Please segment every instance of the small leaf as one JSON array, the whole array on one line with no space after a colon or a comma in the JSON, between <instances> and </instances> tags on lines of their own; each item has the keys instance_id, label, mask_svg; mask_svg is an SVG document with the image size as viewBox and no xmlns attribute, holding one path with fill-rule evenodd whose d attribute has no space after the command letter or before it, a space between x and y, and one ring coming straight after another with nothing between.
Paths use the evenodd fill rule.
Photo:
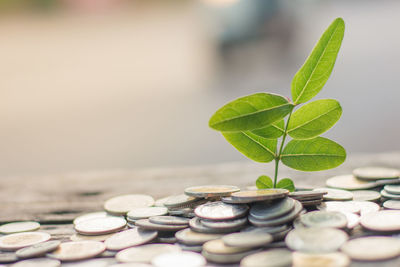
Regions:
<instances>
[{"instance_id":1,"label":"small leaf","mask_svg":"<svg viewBox=\"0 0 400 267\"><path fill-rule=\"evenodd\" d=\"M290 192L294 192L295 191L295 187L293 182L292 180L288 178L285 178L281 180L277 183L276 187L279 188L281 188L289 190Z\"/></svg>"},{"instance_id":2,"label":"small leaf","mask_svg":"<svg viewBox=\"0 0 400 267\"><path fill-rule=\"evenodd\" d=\"M325 99L312 102L305 105L293 113L290 119L288 127L288 133L292 138L297 139L310 139L320 135L331 128L339 119L342 113L342 109L338 101L331 99Z\"/></svg>"},{"instance_id":3,"label":"small leaf","mask_svg":"<svg viewBox=\"0 0 400 267\"><path fill-rule=\"evenodd\" d=\"M294 169L304 171L319 171L334 168L343 163L346 157L346 152L344 148L335 142L323 137L317 137L313 139L303 140L292 140L287 144L282 153L281 159L284 164Z\"/></svg>"},{"instance_id":4,"label":"small leaf","mask_svg":"<svg viewBox=\"0 0 400 267\"><path fill-rule=\"evenodd\" d=\"M259 189L264 189L273 188L273 182L271 178L265 175L260 175L256 181L256 187Z\"/></svg>"},{"instance_id":5,"label":"small leaf","mask_svg":"<svg viewBox=\"0 0 400 267\"><path fill-rule=\"evenodd\" d=\"M262 162L264 163L272 161L275 157L275 155L277 144L277 139L267 139L256 135L250 132L222 132L223 135L229 143L230 143L238 150L243 154L249 158L257 162Z\"/></svg>"},{"instance_id":6,"label":"small leaf","mask_svg":"<svg viewBox=\"0 0 400 267\"><path fill-rule=\"evenodd\" d=\"M262 128L282 119L292 110L293 106L285 97L279 95L266 93L257 93L255 94L239 98L225 105L217 111L211 118L209 122L210 127L216 130L226 132L232 132L253 130Z\"/></svg>"},{"instance_id":7,"label":"small leaf","mask_svg":"<svg viewBox=\"0 0 400 267\"><path fill-rule=\"evenodd\" d=\"M261 129L257 129L252 131L251 132L259 136L270 139L276 139L283 135L284 129L284 121L283 119L281 120Z\"/></svg>"},{"instance_id":8,"label":"small leaf","mask_svg":"<svg viewBox=\"0 0 400 267\"><path fill-rule=\"evenodd\" d=\"M294 103L295 105L306 102L315 96L320 91L327 81L333 69L342 41L344 34L345 25L342 18L336 18L323 34L304 64L295 75L292 81L291 90Z\"/></svg>"}]
</instances>

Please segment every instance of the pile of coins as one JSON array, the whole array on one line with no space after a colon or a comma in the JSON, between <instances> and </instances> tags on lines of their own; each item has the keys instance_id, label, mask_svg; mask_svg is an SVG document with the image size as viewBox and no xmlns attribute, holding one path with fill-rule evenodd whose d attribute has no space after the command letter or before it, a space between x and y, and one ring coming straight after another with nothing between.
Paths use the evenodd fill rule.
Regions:
<instances>
[{"instance_id":1,"label":"pile of coins","mask_svg":"<svg viewBox=\"0 0 400 267\"><path fill-rule=\"evenodd\" d=\"M351 262L366 261L396 260L400 255L400 184L399 170L369 167L356 169L353 174L333 177L327 180L327 187L291 192L285 189L240 190L237 186L221 185L209 185L186 188L182 194L155 200L149 195L133 194L114 197L104 202L104 211L94 212L77 217L73 222L75 232L67 243L52 239L51 235L40 231L40 224L36 222L15 222L0 226L0 263L10 263L12 267L25 266L117 266L216 266L223 264L248 267L271 266L349 266Z\"/></svg>"}]
</instances>

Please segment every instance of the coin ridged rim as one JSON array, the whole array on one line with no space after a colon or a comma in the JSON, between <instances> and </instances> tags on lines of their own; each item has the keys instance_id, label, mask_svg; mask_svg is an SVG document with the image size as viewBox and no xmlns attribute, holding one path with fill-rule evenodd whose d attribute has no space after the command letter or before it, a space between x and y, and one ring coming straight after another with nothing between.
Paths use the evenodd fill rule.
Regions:
<instances>
[{"instance_id":1,"label":"coin ridged rim","mask_svg":"<svg viewBox=\"0 0 400 267\"><path fill-rule=\"evenodd\" d=\"M144 229L150 230L163 231L178 231L184 229L188 227L188 225L174 225L158 224L150 222L149 219L140 219L135 222L135 225Z\"/></svg>"},{"instance_id":2,"label":"coin ridged rim","mask_svg":"<svg viewBox=\"0 0 400 267\"><path fill-rule=\"evenodd\" d=\"M228 228L231 229L239 229L243 227L248 222L247 217L243 217L241 218L234 219L232 220L218 221L202 219L201 222L203 225L210 228L219 229L223 228L224 229Z\"/></svg>"}]
</instances>

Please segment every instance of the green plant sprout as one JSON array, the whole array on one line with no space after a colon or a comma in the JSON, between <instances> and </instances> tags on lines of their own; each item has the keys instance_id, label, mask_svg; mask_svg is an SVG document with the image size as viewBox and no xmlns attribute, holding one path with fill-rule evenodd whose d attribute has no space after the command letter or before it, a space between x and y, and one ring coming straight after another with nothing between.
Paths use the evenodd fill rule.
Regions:
<instances>
[{"instance_id":1,"label":"green plant sprout","mask_svg":"<svg viewBox=\"0 0 400 267\"><path fill-rule=\"evenodd\" d=\"M342 113L342 109L338 101L333 99L324 99L311 102L301 107L294 112L294 108L312 99L320 91L327 81L332 71L343 39L345 26L342 18L336 18L323 34L304 64L295 75L291 84L292 101L285 97L276 94L266 93L257 93L239 98L230 102L222 107L210 118L209 125L212 129L220 131L227 141L243 154L254 161L264 163L275 161L275 171L273 180L265 175L260 176L256 182L257 188L285 188L291 191L295 190L293 181L287 177L277 182L279 165L280 161L288 167L302 171L317 171L335 168L344 162L346 158L346 152L344 148L332 140L318 136L331 128L339 119ZM293 139L285 145L285 141L289 135ZM281 138L279 148L278 147L278 138Z\"/></svg>"}]
</instances>

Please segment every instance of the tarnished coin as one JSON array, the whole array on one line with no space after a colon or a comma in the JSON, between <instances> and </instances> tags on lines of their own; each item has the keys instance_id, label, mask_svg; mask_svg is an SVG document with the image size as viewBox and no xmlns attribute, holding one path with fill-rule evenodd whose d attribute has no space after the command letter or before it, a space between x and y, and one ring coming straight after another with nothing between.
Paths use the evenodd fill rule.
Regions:
<instances>
[{"instance_id":1,"label":"tarnished coin","mask_svg":"<svg viewBox=\"0 0 400 267\"><path fill-rule=\"evenodd\" d=\"M231 194L231 198L234 200L238 200L257 201L271 200L283 198L288 195L289 191L286 189L260 189L258 190L251 190L236 192Z\"/></svg>"},{"instance_id":2,"label":"tarnished coin","mask_svg":"<svg viewBox=\"0 0 400 267\"><path fill-rule=\"evenodd\" d=\"M140 245L147 243L151 241L157 237L157 232L150 230L144 230L136 227L134 228L117 233L112 236L105 241L105 244L108 250L121 250L130 247Z\"/></svg>"},{"instance_id":3,"label":"tarnished coin","mask_svg":"<svg viewBox=\"0 0 400 267\"><path fill-rule=\"evenodd\" d=\"M208 241L220 238L223 236L220 234L208 234L195 232L190 229L185 229L176 233L175 235L178 241L184 244L189 245L201 245Z\"/></svg>"},{"instance_id":4,"label":"tarnished coin","mask_svg":"<svg viewBox=\"0 0 400 267\"><path fill-rule=\"evenodd\" d=\"M187 225L176 225L156 224L149 221L149 219L140 219L142 220L137 220L135 223L135 225L140 227L143 229L161 231L178 231L188 227Z\"/></svg>"},{"instance_id":5,"label":"tarnished coin","mask_svg":"<svg viewBox=\"0 0 400 267\"><path fill-rule=\"evenodd\" d=\"M256 203L251 207L249 212L251 216L252 216L257 219L262 220L266 220L276 218L286 214L293 210L295 205L295 200L291 198L285 198L280 200L269 203L270 202L258 202Z\"/></svg>"},{"instance_id":6,"label":"tarnished coin","mask_svg":"<svg viewBox=\"0 0 400 267\"><path fill-rule=\"evenodd\" d=\"M353 193L349 191L339 189L325 188L318 188L313 190L317 191L328 192L323 197L324 200L334 200L341 201L352 200L353 198Z\"/></svg>"},{"instance_id":7,"label":"tarnished coin","mask_svg":"<svg viewBox=\"0 0 400 267\"><path fill-rule=\"evenodd\" d=\"M280 217L268 220L259 220L250 215L248 217L250 223L256 226L262 227L271 226L275 226L284 224L292 221L299 215L303 208L302 204L298 201L296 199L294 209L290 212Z\"/></svg>"},{"instance_id":8,"label":"tarnished coin","mask_svg":"<svg viewBox=\"0 0 400 267\"><path fill-rule=\"evenodd\" d=\"M283 267L287 267L292 266L292 252L286 249L271 249L266 251L260 252L247 256L240 261L240 266L245 267L274 267L278 266Z\"/></svg>"},{"instance_id":9,"label":"tarnished coin","mask_svg":"<svg viewBox=\"0 0 400 267\"><path fill-rule=\"evenodd\" d=\"M394 194L392 194L388 192L384 189L380 191L380 193L383 197L397 200L400 200L400 195Z\"/></svg>"},{"instance_id":10,"label":"tarnished coin","mask_svg":"<svg viewBox=\"0 0 400 267\"><path fill-rule=\"evenodd\" d=\"M385 191L391 194L395 194L400 195L400 185L385 185L384 188Z\"/></svg>"},{"instance_id":11,"label":"tarnished coin","mask_svg":"<svg viewBox=\"0 0 400 267\"><path fill-rule=\"evenodd\" d=\"M346 267L350 265L351 261L347 255L343 253L338 252L324 253L311 253L293 252L293 267L322 267L320 266L327 267Z\"/></svg>"},{"instance_id":12,"label":"tarnished coin","mask_svg":"<svg viewBox=\"0 0 400 267\"><path fill-rule=\"evenodd\" d=\"M325 228L315 227L309 228L297 228L293 230L286 236L285 240L286 244L290 249L303 252L323 253L328 252L333 252L339 249L348 239L348 235L343 231L338 229L323 227Z\"/></svg>"},{"instance_id":13,"label":"tarnished coin","mask_svg":"<svg viewBox=\"0 0 400 267\"><path fill-rule=\"evenodd\" d=\"M29 232L37 230L40 228L40 224L38 222L30 221L25 221L23 222L15 222L4 224L0 226L0 234L9 234L23 232Z\"/></svg>"},{"instance_id":14,"label":"tarnished coin","mask_svg":"<svg viewBox=\"0 0 400 267\"><path fill-rule=\"evenodd\" d=\"M246 204L238 204L236 205L224 203L220 201L212 202L201 205L196 208L194 212L199 217L204 219L217 220L225 220L234 219L246 215L249 208Z\"/></svg>"},{"instance_id":15,"label":"tarnished coin","mask_svg":"<svg viewBox=\"0 0 400 267\"><path fill-rule=\"evenodd\" d=\"M347 223L347 221L346 216L339 212L319 211L313 211L307 213L300 216L300 220L305 226L310 227L323 227L342 228L346 227Z\"/></svg>"},{"instance_id":16,"label":"tarnished coin","mask_svg":"<svg viewBox=\"0 0 400 267\"><path fill-rule=\"evenodd\" d=\"M387 232L390 231L400 231L400 211L396 210L381 210L383 211L371 212L366 214L362 216L360 222L362 226L370 230L375 231Z\"/></svg>"},{"instance_id":17,"label":"tarnished coin","mask_svg":"<svg viewBox=\"0 0 400 267\"><path fill-rule=\"evenodd\" d=\"M203 266L207 263L204 257L197 253L185 251L181 251L183 252L171 252L162 254L155 257L151 262L153 266L160 267L182 266L193 267Z\"/></svg>"},{"instance_id":18,"label":"tarnished coin","mask_svg":"<svg viewBox=\"0 0 400 267\"><path fill-rule=\"evenodd\" d=\"M373 261L384 260L396 257L400 255L400 240L392 237L374 236L368 237L363 237L350 240L344 244L340 249L345 253L351 258L355 260Z\"/></svg>"},{"instance_id":19,"label":"tarnished coin","mask_svg":"<svg viewBox=\"0 0 400 267\"><path fill-rule=\"evenodd\" d=\"M149 220L151 223L167 225L188 225L190 219L176 216L153 216L155 217L150 217Z\"/></svg>"},{"instance_id":20,"label":"tarnished coin","mask_svg":"<svg viewBox=\"0 0 400 267\"><path fill-rule=\"evenodd\" d=\"M125 249L119 252L116 256L117 261L122 262L134 262L151 263L152 259L161 254L171 252L180 252L181 250L179 246L167 244L150 244L142 246L134 247Z\"/></svg>"},{"instance_id":21,"label":"tarnished coin","mask_svg":"<svg viewBox=\"0 0 400 267\"><path fill-rule=\"evenodd\" d=\"M127 218L131 220L146 219L152 216L160 216L168 214L168 209L165 207L142 207L138 208L135 208L128 212L127 214Z\"/></svg>"},{"instance_id":22,"label":"tarnished coin","mask_svg":"<svg viewBox=\"0 0 400 267\"><path fill-rule=\"evenodd\" d=\"M232 232L240 229L240 227L236 228L238 229L226 228L211 228L206 226L201 223L199 218L197 217L190 219L189 225L192 230L196 232L203 233L217 234L220 233L230 233Z\"/></svg>"},{"instance_id":23,"label":"tarnished coin","mask_svg":"<svg viewBox=\"0 0 400 267\"><path fill-rule=\"evenodd\" d=\"M221 196L228 196L232 194L233 192L237 192L241 189L235 186L225 185L203 185L205 186L200 186L190 187L185 189L184 192L186 195L191 196L202 198L207 198Z\"/></svg>"},{"instance_id":24,"label":"tarnished coin","mask_svg":"<svg viewBox=\"0 0 400 267\"><path fill-rule=\"evenodd\" d=\"M17 250L16 253L17 257L22 258L29 258L36 257L44 255L49 252L53 251L57 249L61 242L57 240L53 240L49 241L40 243L27 247Z\"/></svg>"},{"instance_id":25,"label":"tarnished coin","mask_svg":"<svg viewBox=\"0 0 400 267\"><path fill-rule=\"evenodd\" d=\"M362 180L358 179L353 175L342 175L340 176L335 176L331 178L330 178L326 181L326 185L329 187L340 189L349 190L353 190L368 189L376 187L377 185L376 183Z\"/></svg>"},{"instance_id":26,"label":"tarnished coin","mask_svg":"<svg viewBox=\"0 0 400 267\"><path fill-rule=\"evenodd\" d=\"M29 246L37 244L43 242L48 241L51 237L48 233L40 232L23 232L21 233L16 233L0 237L0 249L7 251L13 251Z\"/></svg>"},{"instance_id":27,"label":"tarnished coin","mask_svg":"<svg viewBox=\"0 0 400 267\"><path fill-rule=\"evenodd\" d=\"M11 263L17 261L18 259L15 253L7 252L0 252L0 263ZM3 266L4 265L0 265L1 266ZM4 266L5 267L5 264Z\"/></svg>"},{"instance_id":28,"label":"tarnished coin","mask_svg":"<svg viewBox=\"0 0 400 267\"><path fill-rule=\"evenodd\" d=\"M369 190L357 190L352 192L353 194L353 200L356 201L378 201L381 197L380 193L375 191Z\"/></svg>"},{"instance_id":29,"label":"tarnished coin","mask_svg":"<svg viewBox=\"0 0 400 267\"><path fill-rule=\"evenodd\" d=\"M114 197L108 200L104 203L104 209L108 212L112 214L120 215L124 215L126 214L131 210L138 207L149 207L154 205L154 200L151 196L138 194L132 194L128 195L125 195Z\"/></svg>"},{"instance_id":30,"label":"tarnished coin","mask_svg":"<svg viewBox=\"0 0 400 267\"><path fill-rule=\"evenodd\" d=\"M400 172L399 174L399 170L391 168L375 167L365 167L361 168L358 168L354 170L353 171L353 175L360 179L367 180L371 180L390 179L394 179L399 178Z\"/></svg>"},{"instance_id":31,"label":"tarnished coin","mask_svg":"<svg viewBox=\"0 0 400 267\"><path fill-rule=\"evenodd\" d=\"M246 247L233 247L225 245L225 244L222 239L214 239L216 240L207 241L207 242L203 244L203 250L204 250L210 253L217 254L234 254L248 251L252 248Z\"/></svg>"},{"instance_id":32,"label":"tarnished coin","mask_svg":"<svg viewBox=\"0 0 400 267\"><path fill-rule=\"evenodd\" d=\"M186 205L192 204L201 199L196 197L185 195L187 194L182 194L180 195L170 196L164 204L166 207L171 208L180 207Z\"/></svg>"},{"instance_id":33,"label":"tarnished coin","mask_svg":"<svg viewBox=\"0 0 400 267\"><path fill-rule=\"evenodd\" d=\"M56 250L51 253L47 254L48 257L56 259L63 261L74 261L92 258L97 256L104 252L106 248L104 243L96 241L83 241L73 242L69 242L61 243L57 250Z\"/></svg>"},{"instance_id":34,"label":"tarnished coin","mask_svg":"<svg viewBox=\"0 0 400 267\"><path fill-rule=\"evenodd\" d=\"M95 212L84 214L75 218L73 222L75 225L83 221L93 219L108 217L116 217L113 215L111 215L104 211L99 211L101 212ZM121 217L122 219L122 216Z\"/></svg>"},{"instance_id":35,"label":"tarnished coin","mask_svg":"<svg viewBox=\"0 0 400 267\"><path fill-rule=\"evenodd\" d=\"M126 220L123 218L119 217L109 216L110 217L96 218L82 221L77 224L75 224L75 230L79 233L85 235L102 235L111 233L116 232L125 228L126 224Z\"/></svg>"},{"instance_id":36,"label":"tarnished coin","mask_svg":"<svg viewBox=\"0 0 400 267\"><path fill-rule=\"evenodd\" d=\"M185 207L187 208L172 208L168 209L169 215L174 216L180 216L188 218L193 218L195 216L193 208Z\"/></svg>"},{"instance_id":37,"label":"tarnished coin","mask_svg":"<svg viewBox=\"0 0 400 267\"><path fill-rule=\"evenodd\" d=\"M360 207L357 205L352 201L328 201L321 203L317 208L320 210L336 212L345 212L356 213L360 213Z\"/></svg>"},{"instance_id":38,"label":"tarnished coin","mask_svg":"<svg viewBox=\"0 0 400 267\"><path fill-rule=\"evenodd\" d=\"M13 267L57 267L61 265L61 263L59 260L46 258L34 258L36 259L31 259L20 261L10 266Z\"/></svg>"},{"instance_id":39,"label":"tarnished coin","mask_svg":"<svg viewBox=\"0 0 400 267\"><path fill-rule=\"evenodd\" d=\"M391 209L400 210L400 200L388 200L383 203L383 207L387 209Z\"/></svg>"},{"instance_id":40,"label":"tarnished coin","mask_svg":"<svg viewBox=\"0 0 400 267\"><path fill-rule=\"evenodd\" d=\"M83 241L87 240L96 241L104 241L108 238L112 236L114 233L107 234L103 235L94 235L90 236L88 235L82 235L78 233L77 233L70 236L70 240L73 241Z\"/></svg>"},{"instance_id":41,"label":"tarnished coin","mask_svg":"<svg viewBox=\"0 0 400 267\"><path fill-rule=\"evenodd\" d=\"M222 237L222 242L223 240L224 244L230 247L250 248L257 247L265 246L273 241L273 238L271 234L267 233L257 232L253 231L249 231L247 232L242 232L229 234Z\"/></svg>"},{"instance_id":42,"label":"tarnished coin","mask_svg":"<svg viewBox=\"0 0 400 267\"><path fill-rule=\"evenodd\" d=\"M202 224L207 227L215 229L239 229L247 223L247 218L245 217L241 217L243 218L237 218L239 219L221 221L205 220L206 219L201 220L201 224Z\"/></svg>"}]
</instances>

